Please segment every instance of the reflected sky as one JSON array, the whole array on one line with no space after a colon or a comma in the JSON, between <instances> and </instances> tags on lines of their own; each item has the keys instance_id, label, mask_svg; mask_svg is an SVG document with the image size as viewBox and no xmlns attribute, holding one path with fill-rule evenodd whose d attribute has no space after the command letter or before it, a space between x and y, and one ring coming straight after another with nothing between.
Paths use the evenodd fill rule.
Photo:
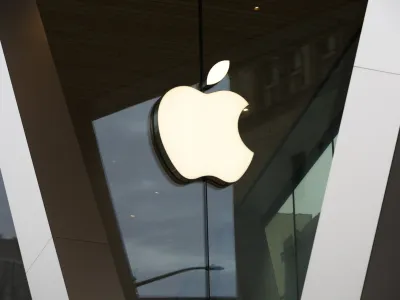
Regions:
<instances>
[{"instance_id":1,"label":"reflected sky","mask_svg":"<svg viewBox=\"0 0 400 300\"><path fill-rule=\"evenodd\" d=\"M203 212L203 187L201 183L194 183L180 187L169 180L160 167L151 147L148 122L151 109L157 99L152 99L95 121L94 127L110 192L128 256L134 275L139 281L183 268L205 265L204 225ZM213 197L215 201L210 206L216 213L211 213L210 228L211 263L223 266L225 271L214 271L212 279L216 282L213 286L214 293L220 295L231 295L236 293L235 274L232 201L234 195L231 188L218 191ZM141 287L139 291L141 296L205 296L205 272L200 270L182 274ZM218 89L226 89L230 84L226 78L220 84Z\"/></svg>"}]
</instances>

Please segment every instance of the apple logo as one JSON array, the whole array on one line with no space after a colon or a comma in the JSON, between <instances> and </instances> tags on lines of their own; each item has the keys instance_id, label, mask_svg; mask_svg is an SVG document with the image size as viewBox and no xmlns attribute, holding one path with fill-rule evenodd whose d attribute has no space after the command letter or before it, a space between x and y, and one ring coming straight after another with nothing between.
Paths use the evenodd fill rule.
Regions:
<instances>
[{"instance_id":1,"label":"apple logo","mask_svg":"<svg viewBox=\"0 0 400 300\"><path fill-rule=\"evenodd\" d=\"M247 101L239 95L230 91L219 91L208 94L203 93L223 79L229 70L229 61L221 61L212 67L207 77L207 85L200 90L187 86L181 86L171 89L155 103L150 116L150 126L152 142L156 155L172 180L180 184L186 184L199 179L204 179L218 187L228 186L241 178L248 168L253 158L253 152L246 147L239 134L238 121L242 112L248 105Z\"/></svg>"}]
</instances>

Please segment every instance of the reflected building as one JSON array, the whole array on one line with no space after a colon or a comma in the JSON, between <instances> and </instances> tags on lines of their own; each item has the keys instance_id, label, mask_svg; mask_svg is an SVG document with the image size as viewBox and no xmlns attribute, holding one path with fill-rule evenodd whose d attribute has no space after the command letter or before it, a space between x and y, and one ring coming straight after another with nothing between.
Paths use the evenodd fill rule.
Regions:
<instances>
[{"instance_id":1,"label":"reflected building","mask_svg":"<svg viewBox=\"0 0 400 300\"><path fill-rule=\"evenodd\" d=\"M347 49L352 46L359 30L356 18L349 26L343 26L330 31L316 31L314 34L289 45L284 44L268 53L261 56L234 69L230 75L232 89L248 99L250 110L243 115L240 125L243 138L250 149L257 153L262 151L263 155L255 155L253 165L235 188L235 197L239 202L248 191L249 187L270 159L310 103L316 97L322 85L339 64ZM331 113L332 120L341 113L343 106L338 102L335 109Z\"/></svg>"},{"instance_id":2,"label":"reflected building","mask_svg":"<svg viewBox=\"0 0 400 300\"><path fill-rule=\"evenodd\" d=\"M268 245L275 276L275 281L280 298L289 299L296 299L297 279L296 275L298 271L296 265L296 252L297 250L294 243L294 238L298 239L298 235L299 231L294 232L295 228L299 230L307 224L312 219L311 215L300 214L296 216L296 228L294 225L293 213L277 213L274 217L268 224L265 229Z\"/></svg>"}]
</instances>

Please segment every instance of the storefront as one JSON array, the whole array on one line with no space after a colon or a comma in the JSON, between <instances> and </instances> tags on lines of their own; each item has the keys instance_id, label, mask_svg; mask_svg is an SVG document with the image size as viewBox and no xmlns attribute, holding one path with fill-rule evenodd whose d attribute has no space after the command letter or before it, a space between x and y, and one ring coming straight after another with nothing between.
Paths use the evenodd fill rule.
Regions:
<instances>
[{"instance_id":1,"label":"storefront","mask_svg":"<svg viewBox=\"0 0 400 300\"><path fill-rule=\"evenodd\" d=\"M193 299L300 300L303 289L343 112L367 4L366 0L300 1L264 1L258 2L197 0L175 1L66 1L9 1L0 4L0 35L3 59L2 80L4 114L8 129L0 166L5 187L0 190L0 212L8 221L0 231L0 259L2 243L14 243L15 262L27 270L27 282L22 271L17 285L10 283L2 291L1 276L9 278L8 265L0 270L0 298L17 300L112 299ZM165 93L178 86L203 87L209 70L217 63L229 59L230 67L227 75L205 92L233 91L249 103L239 117L239 132L244 143L254 154L249 167L237 182L224 187L216 186L204 178L185 184L174 182L156 152L150 126L151 114L155 104ZM47 291L38 281L37 277L53 282ZM200 161L209 159L203 150L197 154ZM14 184L17 178L22 178L23 191ZM239 159L229 157L229 165L236 165ZM216 106L223 119L225 111ZM21 214L21 206L30 207ZM28 295L28 281L32 296Z\"/></svg>"}]
</instances>

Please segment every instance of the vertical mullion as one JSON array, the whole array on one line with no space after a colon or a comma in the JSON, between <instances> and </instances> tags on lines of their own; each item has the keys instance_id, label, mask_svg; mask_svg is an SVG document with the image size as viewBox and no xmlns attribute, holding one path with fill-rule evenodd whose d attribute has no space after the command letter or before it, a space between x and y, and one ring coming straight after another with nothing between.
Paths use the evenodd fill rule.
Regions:
<instances>
[{"instance_id":1,"label":"vertical mullion","mask_svg":"<svg viewBox=\"0 0 400 300\"><path fill-rule=\"evenodd\" d=\"M208 203L207 186L207 182L204 178L203 185L203 195L204 211L203 215L204 219L204 236L205 258L205 281L206 295L206 299L211 299L210 266L210 260L209 237L209 212ZM203 85L204 65L204 59L203 55L204 51L203 38L203 0L198 0L198 28L199 66L199 89L201 89Z\"/></svg>"},{"instance_id":2,"label":"vertical mullion","mask_svg":"<svg viewBox=\"0 0 400 300\"><path fill-rule=\"evenodd\" d=\"M209 213L208 202L207 183L206 179L204 179L203 184L203 189L204 217L204 236L205 258L205 264L206 294L206 299L211 299L211 292L210 271L210 257L209 236Z\"/></svg>"},{"instance_id":3,"label":"vertical mullion","mask_svg":"<svg viewBox=\"0 0 400 300\"><path fill-rule=\"evenodd\" d=\"M296 291L296 298L299 300L300 298L299 276L298 256L298 250L297 235L296 216L296 212L295 197L294 186L293 188L292 196L293 212L293 226L294 246L295 263Z\"/></svg>"}]
</instances>

